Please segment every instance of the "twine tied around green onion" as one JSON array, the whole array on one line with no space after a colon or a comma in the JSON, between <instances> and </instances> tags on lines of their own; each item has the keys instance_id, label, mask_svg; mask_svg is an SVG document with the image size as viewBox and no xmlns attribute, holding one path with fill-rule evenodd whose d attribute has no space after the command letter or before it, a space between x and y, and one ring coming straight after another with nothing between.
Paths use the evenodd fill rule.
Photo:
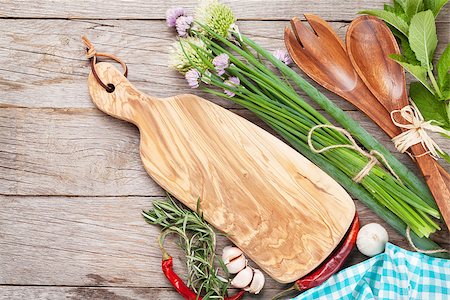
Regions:
<instances>
[{"instance_id":1,"label":"twine tied around green onion","mask_svg":"<svg viewBox=\"0 0 450 300\"><path fill-rule=\"evenodd\" d=\"M364 177L369 174L370 171L375 165L380 164L379 158L383 163L383 164L400 183L401 181L398 176L381 153L375 150L368 152L364 151L356 142L350 133L346 130L342 128L327 124L320 124L311 128L308 134L307 142L311 150L316 153L321 153L332 149L343 148L353 149L369 159L368 163L361 169L359 173L355 175L352 179L357 183L361 182ZM332 145L319 149L315 148L312 142L312 138L315 131L320 128L327 128L335 130L345 135L349 140L351 144L340 144ZM413 242L410 233L410 228L408 225L406 228L406 236L407 240L412 248L417 252L425 254L439 253L444 252L450 252L444 248L429 250L424 250L417 247Z\"/></svg>"},{"instance_id":2,"label":"twine tied around green onion","mask_svg":"<svg viewBox=\"0 0 450 300\"><path fill-rule=\"evenodd\" d=\"M342 128L327 124L320 124L311 128L308 134L307 141L309 146L312 151L318 154L332 149L343 148L348 148L354 150L358 152L369 159L368 163L361 169L359 173L355 175L352 180L359 184L365 176L369 174L371 170L375 165L380 164L380 159L383 164L398 181L402 183L402 181L389 164L383 155L379 152L375 150L371 150L370 152L365 151L357 144L355 140L350 133L346 130ZM315 148L312 142L313 133L320 128L327 128L335 130L345 135L349 140L352 144L338 144L332 145L319 149Z\"/></svg>"},{"instance_id":3,"label":"twine tied around green onion","mask_svg":"<svg viewBox=\"0 0 450 300\"><path fill-rule=\"evenodd\" d=\"M441 253L446 252L450 252L449 250L441 248L437 249L429 250L424 250L417 247L413 242L410 233L411 228L408 226L406 228L406 236L407 240L412 248L417 252L425 254Z\"/></svg>"}]
</instances>

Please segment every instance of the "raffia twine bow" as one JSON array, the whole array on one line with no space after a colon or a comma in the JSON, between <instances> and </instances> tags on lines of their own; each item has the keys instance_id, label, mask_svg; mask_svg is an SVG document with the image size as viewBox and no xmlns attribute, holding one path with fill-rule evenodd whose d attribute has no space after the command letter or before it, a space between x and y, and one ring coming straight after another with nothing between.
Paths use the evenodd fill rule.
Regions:
<instances>
[{"instance_id":1,"label":"raffia twine bow","mask_svg":"<svg viewBox=\"0 0 450 300\"><path fill-rule=\"evenodd\" d=\"M392 141L399 152L404 153L412 146L420 143L426 151L425 153L415 156L418 157L429 154L435 159L439 158L439 154L444 152L434 140L429 135L427 131L446 134L450 136L450 131L446 130L432 123L439 124L436 120L425 121L417 106L411 100L411 105L408 105L399 110L394 110L390 113L392 122L399 128L407 129L407 130L393 138ZM408 123L406 124L400 123L394 118L397 113Z\"/></svg>"}]
</instances>

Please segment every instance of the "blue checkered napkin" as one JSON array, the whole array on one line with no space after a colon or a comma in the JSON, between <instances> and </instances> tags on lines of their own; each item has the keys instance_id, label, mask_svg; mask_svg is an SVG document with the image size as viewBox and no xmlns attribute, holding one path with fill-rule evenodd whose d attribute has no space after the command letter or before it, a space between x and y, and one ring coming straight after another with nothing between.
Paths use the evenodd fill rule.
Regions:
<instances>
[{"instance_id":1,"label":"blue checkered napkin","mask_svg":"<svg viewBox=\"0 0 450 300\"><path fill-rule=\"evenodd\" d=\"M385 252L363 262L345 269L334 275L323 284L307 291L298 296L294 300L307 299L333 300L338 299L390 299L401 300L405 299L430 300L445 300L450 299L450 260L436 258L415 252L408 251L388 243L385 248Z\"/></svg>"}]
</instances>

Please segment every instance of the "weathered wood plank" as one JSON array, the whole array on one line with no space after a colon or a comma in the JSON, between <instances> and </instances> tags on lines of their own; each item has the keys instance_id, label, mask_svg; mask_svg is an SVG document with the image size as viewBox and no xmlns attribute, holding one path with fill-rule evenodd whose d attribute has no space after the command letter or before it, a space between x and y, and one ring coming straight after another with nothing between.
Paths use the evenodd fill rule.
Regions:
<instances>
[{"instance_id":1,"label":"weathered wood plank","mask_svg":"<svg viewBox=\"0 0 450 300\"><path fill-rule=\"evenodd\" d=\"M179 300L183 299L180 295L176 294L171 288L137 288L97 287L53 287L31 286L0 286L0 300L31 299L59 300L63 299L80 300L97 300L101 299L116 300L141 300L156 299Z\"/></svg>"},{"instance_id":2,"label":"weathered wood plank","mask_svg":"<svg viewBox=\"0 0 450 300\"><path fill-rule=\"evenodd\" d=\"M95 197L89 198L77 197L73 198L47 197L4 197L0 198L1 207L0 246L0 284L7 284L107 286L169 287L160 271L161 255L157 242L159 231L158 227L147 225L140 215L141 210L151 208L152 198L136 197L111 198ZM168 249L177 260L181 252L172 244L168 244ZM176 266L181 266L178 260Z\"/></svg>"},{"instance_id":3,"label":"weathered wood plank","mask_svg":"<svg viewBox=\"0 0 450 300\"><path fill-rule=\"evenodd\" d=\"M151 288L129 287L74 287L22 286L0 286L0 300L12 300L31 299L39 300L43 299L48 300L59 300L63 299L78 300L151 300L157 299L172 300L181 300L185 299L171 288ZM249 294L245 295L245 300L254 299L261 299L265 296L268 298L278 293L280 289L266 288L258 295Z\"/></svg>"},{"instance_id":4,"label":"weathered wood plank","mask_svg":"<svg viewBox=\"0 0 450 300\"><path fill-rule=\"evenodd\" d=\"M155 288L123 287L65 287L31 286L0 286L0 300L34 299L38 300L42 299L49 300L59 300L63 299L78 300L148 300L160 299L169 300L181 300L185 299L171 288ZM245 300L254 299L261 299L265 296L268 298L278 293L281 289L270 289L266 288L258 295L249 294L245 295Z\"/></svg>"},{"instance_id":5,"label":"weathered wood plank","mask_svg":"<svg viewBox=\"0 0 450 300\"><path fill-rule=\"evenodd\" d=\"M74 195L97 196L139 195L146 196L163 195L162 191L148 176L142 166L139 155L139 137L137 129L133 125L110 117L95 109L37 109L3 108L0 112L0 169L0 194L11 195ZM392 150L393 146L389 141L388 137L379 131L378 127L358 112L351 112L351 115L361 122L363 127L367 129ZM247 110L232 110L253 122L268 129L263 123ZM417 169L406 155L396 154L418 174ZM438 141L445 149L450 149L450 141L439 136Z\"/></svg>"},{"instance_id":6,"label":"weathered wood plank","mask_svg":"<svg viewBox=\"0 0 450 300\"><path fill-rule=\"evenodd\" d=\"M181 77L166 67L168 47L175 37L162 20L168 6L180 4L191 9L198 0L178 1L162 4L157 1L114 1L106 5L97 1L50 1L0 0L0 27L4 34L0 35L0 107L48 108L39 109L0 108L0 195L72 195L78 197L16 196L0 196L0 299L180 299L165 280L160 271L160 252L156 244L157 228L146 224L138 213L151 206L152 197L100 197L104 195L163 195L163 191L153 183L142 168L138 152L138 132L133 126L110 118L94 109L87 92L86 82L88 69L79 37L86 33L101 51L113 52L127 61L131 69L130 78L142 91L161 97L190 91ZM379 8L388 0L329 1L326 5L319 1L248 1L228 0L239 18L249 20L274 20L270 22L250 21L239 22L240 29L269 49L282 47L282 31L292 14L315 13L332 22L342 36L348 23L362 8ZM449 5L438 18L439 54L450 40ZM358 113L351 113L379 139L393 149L388 139L377 128ZM245 297L251 299L268 299L284 287L268 279L264 292L257 297ZM379 218L356 201L362 223L380 222ZM175 257L177 269L184 274L181 252L172 244L167 247ZM435 240L450 249L450 235L446 229L435 236ZM406 241L386 225L393 243L408 248ZM346 266L366 259L355 250ZM229 108L237 107L226 101L208 96L213 101ZM330 96L345 110L354 109L334 96ZM254 116L242 110L234 110L260 125ZM449 140L439 139L444 148L450 149ZM412 164L405 155L398 155L405 163ZM223 239L219 240L219 250L228 242ZM86 20L58 20L79 17ZM34 18L25 20L7 18ZM8 284L29 286L7 286Z\"/></svg>"},{"instance_id":7,"label":"weathered wood plank","mask_svg":"<svg viewBox=\"0 0 450 300\"><path fill-rule=\"evenodd\" d=\"M37 285L82 286L161 288L170 287L160 270L161 255L156 241L160 228L146 224L140 214L141 210L150 208L153 198L149 197L35 197L1 196L0 201L0 252L0 285ZM166 246L175 259L175 269L185 277L182 252L175 243L169 242ZM363 225L370 222L380 222L380 219L356 200L357 209ZM266 276L267 281L262 299L266 299L275 294L272 289L280 290L286 286L277 283ZM391 242L405 248L409 248L405 240L382 221L389 233ZM448 231L442 231L434 238L446 247L450 247L450 237ZM364 256L355 250L346 265L354 264L364 260ZM220 237L218 243L218 252L229 243L224 237ZM5 287L0 287L0 298L6 294ZM168 291L168 296L175 294Z\"/></svg>"},{"instance_id":8,"label":"weathered wood plank","mask_svg":"<svg viewBox=\"0 0 450 300\"><path fill-rule=\"evenodd\" d=\"M24 0L12 1L0 0L0 17L15 18L66 18L75 19L79 18L86 19L163 19L167 9L173 6L183 6L192 12L199 0L175 1L170 1L163 3L156 1L131 1L122 0L106 3L92 0L75 2L68 0L59 1L57 6L51 1L41 0L32 2ZM255 1L225 0L221 2L231 6L237 18L242 19L271 20L289 19L293 14L312 13L318 14L328 20L352 20L358 12L364 9L380 9L386 3L391 2L386 0L337 1L328 1L325 6L322 1L309 1L279 0L275 1L265 0Z\"/></svg>"},{"instance_id":9,"label":"weathered wood plank","mask_svg":"<svg viewBox=\"0 0 450 300\"><path fill-rule=\"evenodd\" d=\"M170 44L174 41L174 33L167 28L164 21L122 21L40 20L7 20L0 20L0 26L4 33L0 37L0 60L2 64L0 68L0 106L49 107L92 108L93 106L87 91L87 75L89 71L88 63L84 56L84 48L80 38L82 34L88 34L99 51L114 53L126 61L130 67L129 78L141 91L160 97L165 97L177 94L191 92L201 95L206 95L189 89L183 77L166 66L168 61ZM287 21L264 22L260 21L239 22L242 32L247 34L268 49L272 50L283 47L283 28L288 25ZM440 54L450 39L450 23L438 23L438 30L440 42L438 51ZM333 94L325 92L331 99L338 102L344 110L355 109L352 105L348 104ZM237 107L230 102L207 94L208 99L227 107ZM343 37L348 24L336 21L333 25Z\"/></svg>"},{"instance_id":10,"label":"weathered wood plank","mask_svg":"<svg viewBox=\"0 0 450 300\"><path fill-rule=\"evenodd\" d=\"M0 193L7 194L64 195L161 195L161 189L149 179L142 167L138 152L139 144L137 131L133 126L124 122L111 122L102 116L100 112L94 110L80 111L76 110L56 111L50 109L42 111L26 109L1 109L0 113L2 121L0 159L1 163L1 184Z\"/></svg>"}]
</instances>

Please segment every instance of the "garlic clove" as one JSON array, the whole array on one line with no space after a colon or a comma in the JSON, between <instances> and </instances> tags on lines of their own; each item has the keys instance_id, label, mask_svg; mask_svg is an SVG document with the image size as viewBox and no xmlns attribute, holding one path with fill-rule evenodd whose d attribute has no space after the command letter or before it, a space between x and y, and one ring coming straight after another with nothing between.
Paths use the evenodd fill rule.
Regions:
<instances>
[{"instance_id":1,"label":"garlic clove","mask_svg":"<svg viewBox=\"0 0 450 300\"><path fill-rule=\"evenodd\" d=\"M245 288L244 289L244 290L250 292L248 293L258 294L262 289L265 283L265 278L262 272L258 269L253 269L253 278L250 285Z\"/></svg>"},{"instance_id":2,"label":"garlic clove","mask_svg":"<svg viewBox=\"0 0 450 300\"><path fill-rule=\"evenodd\" d=\"M231 285L236 288L240 288L241 289L247 286L251 283L253 275L253 270L248 266L242 270L235 276L231 282Z\"/></svg>"},{"instance_id":3,"label":"garlic clove","mask_svg":"<svg viewBox=\"0 0 450 300\"><path fill-rule=\"evenodd\" d=\"M227 264L226 265L227 269L230 274L235 274L239 272L246 267L247 263L247 260L246 260L244 255L242 253L240 256L234 259Z\"/></svg>"},{"instance_id":4,"label":"garlic clove","mask_svg":"<svg viewBox=\"0 0 450 300\"><path fill-rule=\"evenodd\" d=\"M222 259L225 265L226 264L230 263L233 260L237 258L243 254L243 253L239 248L231 246L228 246L223 249Z\"/></svg>"}]
</instances>

